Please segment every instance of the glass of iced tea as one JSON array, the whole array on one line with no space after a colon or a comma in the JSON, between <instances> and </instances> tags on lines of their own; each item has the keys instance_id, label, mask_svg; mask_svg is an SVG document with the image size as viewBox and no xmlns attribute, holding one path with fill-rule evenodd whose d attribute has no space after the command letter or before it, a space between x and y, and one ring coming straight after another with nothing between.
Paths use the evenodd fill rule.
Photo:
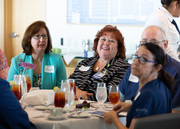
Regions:
<instances>
[{"instance_id":1,"label":"glass of iced tea","mask_svg":"<svg viewBox=\"0 0 180 129\"><path fill-rule=\"evenodd\" d=\"M117 86L111 85L109 88L109 101L112 102L110 103L114 105L118 102L120 98L120 94L119 87Z\"/></svg>"},{"instance_id":2,"label":"glass of iced tea","mask_svg":"<svg viewBox=\"0 0 180 129\"><path fill-rule=\"evenodd\" d=\"M12 89L11 89L16 97L17 97L18 100L20 100L22 96L22 92L21 83L21 76L19 75L14 75L14 80L13 78L14 84L12 85Z\"/></svg>"},{"instance_id":3,"label":"glass of iced tea","mask_svg":"<svg viewBox=\"0 0 180 129\"><path fill-rule=\"evenodd\" d=\"M76 86L75 79L68 79L68 80L70 84L70 88L74 90L74 96L76 100Z\"/></svg>"},{"instance_id":4,"label":"glass of iced tea","mask_svg":"<svg viewBox=\"0 0 180 129\"><path fill-rule=\"evenodd\" d=\"M55 93L54 103L55 107L60 107L64 108L65 104L65 92L58 90L56 90Z\"/></svg>"},{"instance_id":5,"label":"glass of iced tea","mask_svg":"<svg viewBox=\"0 0 180 129\"><path fill-rule=\"evenodd\" d=\"M31 88L31 83L30 74L26 74L25 77L26 75L27 88L27 92L29 92Z\"/></svg>"}]
</instances>

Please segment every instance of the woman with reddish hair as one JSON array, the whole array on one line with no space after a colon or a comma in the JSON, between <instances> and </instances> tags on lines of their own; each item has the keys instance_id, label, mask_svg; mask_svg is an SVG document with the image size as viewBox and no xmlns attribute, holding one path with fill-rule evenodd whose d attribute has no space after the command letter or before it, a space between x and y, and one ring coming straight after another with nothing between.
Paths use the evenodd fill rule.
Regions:
<instances>
[{"instance_id":1,"label":"woman with reddish hair","mask_svg":"<svg viewBox=\"0 0 180 129\"><path fill-rule=\"evenodd\" d=\"M97 84L98 82L102 82L106 83L107 89L109 88L109 85L117 85L122 79L129 65L125 60L126 56L125 55L125 50L124 39L121 33L117 28L116 26L107 25L99 31L98 32L94 40L94 44L93 49L95 53L95 57L92 57L84 60L79 63L76 68L73 74L71 74L69 78L74 79L75 79L77 87L76 92L78 98L80 97L84 99L89 99L95 101L96 101L95 93L96 93Z\"/></svg>"}]
</instances>

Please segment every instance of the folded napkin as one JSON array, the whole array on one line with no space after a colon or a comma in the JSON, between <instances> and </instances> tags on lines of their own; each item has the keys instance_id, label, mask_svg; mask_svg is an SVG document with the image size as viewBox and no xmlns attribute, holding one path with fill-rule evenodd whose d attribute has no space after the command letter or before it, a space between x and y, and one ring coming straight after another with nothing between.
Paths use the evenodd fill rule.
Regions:
<instances>
[{"instance_id":1,"label":"folded napkin","mask_svg":"<svg viewBox=\"0 0 180 129\"><path fill-rule=\"evenodd\" d=\"M34 106L38 105L42 105L47 106L53 104L54 104L54 98L55 92L52 90L35 90L33 91L32 91L28 93L24 94L23 98L21 99L21 103L23 104L30 105L34 105Z\"/></svg>"}]
</instances>

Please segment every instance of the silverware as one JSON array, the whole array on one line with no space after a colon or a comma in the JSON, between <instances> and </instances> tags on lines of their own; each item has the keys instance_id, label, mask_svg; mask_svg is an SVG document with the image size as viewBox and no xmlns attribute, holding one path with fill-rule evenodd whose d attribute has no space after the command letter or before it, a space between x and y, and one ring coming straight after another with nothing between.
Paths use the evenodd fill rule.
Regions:
<instances>
[{"instance_id":1,"label":"silverware","mask_svg":"<svg viewBox=\"0 0 180 129\"><path fill-rule=\"evenodd\" d=\"M71 116L75 114L79 115L81 113L84 111L85 111L85 109L81 109L83 110L76 111L70 114Z\"/></svg>"},{"instance_id":2,"label":"silverware","mask_svg":"<svg viewBox=\"0 0 180 129\"><path fill-rule=\"evenodd\" d=\"M47 116L47 114L43 114L39 115L32 118L42 118Z\"/></svg>"}]
</instances>

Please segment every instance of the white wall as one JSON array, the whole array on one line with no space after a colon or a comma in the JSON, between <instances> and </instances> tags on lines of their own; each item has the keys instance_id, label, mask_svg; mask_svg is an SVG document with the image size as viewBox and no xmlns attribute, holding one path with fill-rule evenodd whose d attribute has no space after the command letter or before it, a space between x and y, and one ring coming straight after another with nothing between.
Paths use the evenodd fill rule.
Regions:
<instances>
[{"instance_id":1,"label":"white wall","mask_svg":"<svg viewBox=\"0 0 180 129\"><path fill-rule=\"evenodd\" d=\"M93 41L98 30L99 30L105 26L106 25L96 25L90 24L92 25L84 24L68 24L66 23L67 5L67 0L46 0L47 9L46 16L46 22L49 28L52 37L53 45L54 48L62 48L60 45L60 38L64 38L64 48L62 49L66 49L66 53L82 53L83 55L83 50L81 44L82 44L82 40L86 39L90 39ZM129 57L133 54L135 53L136 45L137 44L138 44L140 40L141 34L144 28L144 26L125 26L117 25L118 29L120 30L123 35L125 39L126 49L126 56ZM157 4L160 4L159 0ZM178 18L178 22L179 24L179 20Z\"/></svg>"}]
</instances>

